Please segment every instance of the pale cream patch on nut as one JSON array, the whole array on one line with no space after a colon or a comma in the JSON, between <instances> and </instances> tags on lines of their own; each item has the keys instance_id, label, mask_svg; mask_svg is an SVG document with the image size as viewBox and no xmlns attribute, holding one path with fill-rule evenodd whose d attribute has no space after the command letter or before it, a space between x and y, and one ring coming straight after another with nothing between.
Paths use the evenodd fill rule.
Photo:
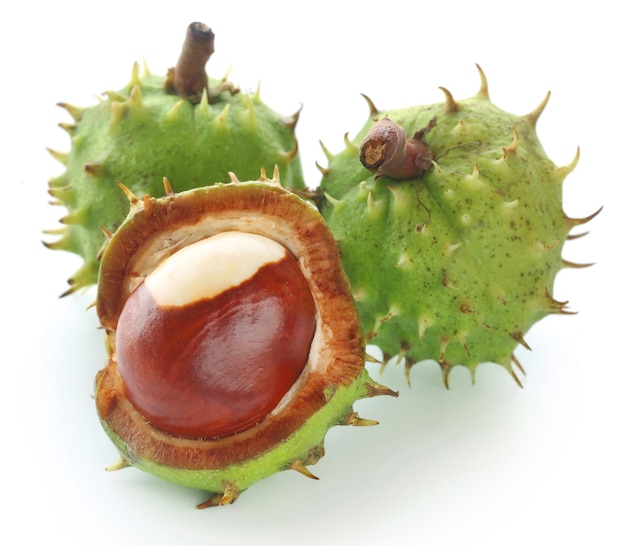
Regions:
<instances>
[{"instance_id":1,"label":"pale cream patch on nut","mask_svg":"<svg viewBox=\"0 0 626 546\"><path fill-rule=\"evenodd\" d=\"M212 298L251 279L264 265L281 261L287 254L286 249L274 240L257 234L233 231L228 231L206 238L184 247L165 260L145 278L145 284L157 304L161 306L183 306L204 299Z\"/></svg>"}]
</instances>

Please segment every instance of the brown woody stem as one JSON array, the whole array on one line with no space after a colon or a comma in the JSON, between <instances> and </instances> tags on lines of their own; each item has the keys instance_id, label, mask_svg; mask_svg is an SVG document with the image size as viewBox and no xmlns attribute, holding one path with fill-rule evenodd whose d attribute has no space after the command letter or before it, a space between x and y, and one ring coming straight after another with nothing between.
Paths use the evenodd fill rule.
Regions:
<instances>
[{"instance_id":1,"label":"brown woody stem","mask_svg":"<svg viewBox=\"0 0 626 546\"><path fill-rule=\"evenodd\" d=\"M166 83L166 88L168 92L178 95L195 103L199 102L205 89L208 89L208 79L205 69L205 65L214 51L214 34L208 26L202 23L194 22L189 25L181 53L175 68L170 69Z\"/></svg>"},{"instance_id":2,"label":"brown woody stem","mask_svg":"<svg viewBox=\"0 0 626 546\"><path fill-rule=\"evenodd\" d=\"M360 160L364 167L380 176L386 176L393 179L402 180L421 177L431 166L433 158L432 150L423 140L424 135L436 125L436 118L431 119L427 126L416 132L412 138L407 139L405 130L388 118L382 118L370 129L360 145Z\"/></svg>"}]
</instances>

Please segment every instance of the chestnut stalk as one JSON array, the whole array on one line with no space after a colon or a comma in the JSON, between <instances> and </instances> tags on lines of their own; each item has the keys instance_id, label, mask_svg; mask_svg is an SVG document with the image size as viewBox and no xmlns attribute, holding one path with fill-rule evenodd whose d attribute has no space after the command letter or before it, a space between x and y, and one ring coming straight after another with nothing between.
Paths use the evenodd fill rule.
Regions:
<instances>
[{"instance_id":1,"label":"chestnut stalk","mask_svg":"<svg viewBox=\"0 0 626 546\"><path fill-rule=\"evenodd\" d=\"M436 125L436 119L434 116L427 125L415 133L412 138L406 139L406 130L388 118L381 118L368 132L360 145L360 160L364 167L380 176L385 176L398 180L404 180L421 177L432 165L433 157L433 152L423 139L424 135Z\"/></svg>"},{"instance_id":2,"label":"chestnut stalk","mask_svg":"<svg viewBox=\"0 0 626 546\"><path fill-rule=\"evenodd\" d=\"M199 103L205 90L207 91L209 102L214 102L223 91L229 91L232 95L238 92L232 83L223 81L213 89L209 87L209 80L205 70L206 64L214 51L214 45L215 35L209 27L203 23L195 22L188 26L185 40L179 58L175 67L169 69L165 85L166 91L180 96L195 104Z\"/></svg>"}]
</instances>

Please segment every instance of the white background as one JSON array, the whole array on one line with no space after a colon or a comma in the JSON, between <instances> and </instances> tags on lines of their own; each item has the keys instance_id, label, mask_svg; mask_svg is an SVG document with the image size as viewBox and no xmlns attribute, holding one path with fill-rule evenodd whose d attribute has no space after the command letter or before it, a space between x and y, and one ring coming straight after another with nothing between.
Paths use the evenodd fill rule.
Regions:
<instances>
[{"instance_id":1,"label":"white background","mask_svg":"<svg viewBox=\"0 0 626 546\"><path fill-rule=\"evenodd\" d=\"M3 292L1 430L2 507L0 541L5 544L56 543L87 545L396 544L624 544L625 424L624 288L622 277L624 182L624 38L615 2L503 2L215 2L135 3L114 1L73 3L63 1L13 4L0 20L2 157L1 278ZM297 133L308 184L319 182L315 161L326 162L317 140L339 152L345 132L355 133L365 121L368 108L358 93L367 93L381 109L442 101L441 85L461 99L478 92L477 62L486 71L494 103L519 115L532 111L550 89L553 96L537 127L546 151L557 164L568 164L581 146L580 165L565 183L565 209L569 216L585 216L605 205L587 237L566 244L565 259L596 264L593 268L560 272L555 297L568 301L578 316L545 318L526 336L534 351L517 351L528 373L521 390L500 366L479 366L475 387L463 368L452 372L449 392L442 387L438 366L427 362L412 369L412 388L406 387L402 370L391 366L378 378L401 395L358 402L360 416L380 420L378 428L336 427L327 436L326 455L312 470L322 479L311 481L287 471L255 485L232 506L201 511L194 508L206 494L168 484L133 469L108 474L103 468L118 457L97 422L92 396L94 374L104 365L105 353L94 310L86 310L95 292L58 300L66 279L80 264L76 257L42 248L42 230L56 226L62 210L48 206L47 180L63 170L45 151L45 146L67 151L70 139L56 124L71 119L55 103L94 104L94 94L126 85L133 62L146 59L153 73L162 73L176 61L188 23L198 20L209 24L216 33L216 51L208 67L211 77L221 77L232 66L230 80L252 91L260 80L263 100L285 115L304 105Z\"/></svg>"}]
</instances>

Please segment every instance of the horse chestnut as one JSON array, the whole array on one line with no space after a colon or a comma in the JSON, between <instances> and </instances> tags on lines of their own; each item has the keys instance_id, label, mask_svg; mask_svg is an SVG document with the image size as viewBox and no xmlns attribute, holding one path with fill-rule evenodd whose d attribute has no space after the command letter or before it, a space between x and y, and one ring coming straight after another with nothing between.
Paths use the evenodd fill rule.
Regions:
<instances>
[{"instance_id":1,"label":"horse chestnut","mask_svg":"<svg viewBox=\"0 0 626 546\"><path fill-rule=\"evenodd\" d=\"M107 336L108 363L96 378L96 406L103 427L123 457L118 467L133 466L169 481L211 492L203 507L233 502L241 492L260 479L290 468L313 478L307 467L323 457L325 432L334 425L368 425L376 422L359 418L352 406L357 399L384 394L397 394L371 380L364 367L364 344L354 303L334 239L316 207L280 186L276 172L274 178L214 185L174 194L166 183L166 197L139 199L126 189L132 210L103 250L97 301L98 316Z\"/></svg>"}]
</instances>

